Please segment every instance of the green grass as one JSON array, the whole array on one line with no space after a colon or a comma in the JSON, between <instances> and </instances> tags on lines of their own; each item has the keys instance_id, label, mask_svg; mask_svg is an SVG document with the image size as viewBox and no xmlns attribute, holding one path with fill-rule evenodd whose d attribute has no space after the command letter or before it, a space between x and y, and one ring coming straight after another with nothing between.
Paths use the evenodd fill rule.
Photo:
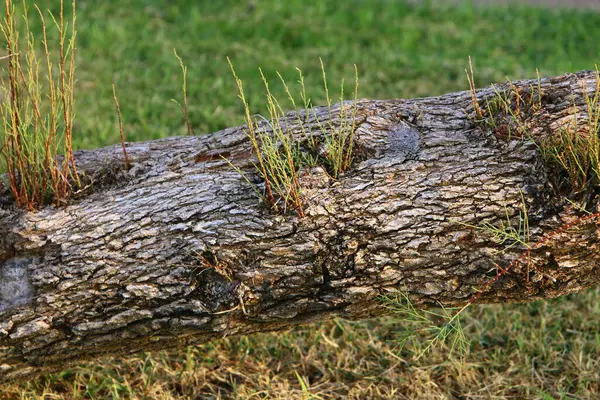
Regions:
<instances>
[{"instance_id":1,"label":"green grass","mask_svg":"<svg viewBox=\"0 0 600 400\"><path fill-rule=\"evenodd\" d=\"M596 88L590 97L584 89L585 105L582 111L579 107L568 123L563 126L558 135L541 142L540 147L541 152L547 162L562 169L568 175L572 190L576 193L586 191L589 187L597 188L600 183L600 140L598 136L600 132L600 75L596 70ZM582 114L588 116L583 118Z\"/></svg>"},{"instance_id":2,"label":"green grass","mask_svg":"<svg viewBox=\"0 0 600 400\"><path fill-rule=\"evenodd\" d=\"M218 1L172 0L167 7L159 0L105 0L101 2L80 1L78 5L78 50L77 105L75 146L87 148L118 142L111 85L114 81L118 90L128 140L143 140L188 133L180 109L171 99L181 100L181 69L173 53L174 47L187 65L189 115L196 134L204 133L243 123L243 110L235 95L235 83L228 72L226 56L230 57L243 81L253 113L266 114L262 84L256 69L261 66L268 80L275 81L278 70L289 84L297 80L295 66L303 70L308 91L321 94L313 98L314 104L325 104L325 95L321 89L319 57L323 58L330 82L339 82L346 77L346 93L352 93L354 62L361 74L361 97L372 98L417 97L467 89L464 74L467 57L472 55L478 87L504 80L507 75L512 79L535 77L535 68L539 69L542 76L593 68L599 57L597 37L600 16L594 13L544 10L475 8L468 6L412 6L399 1L348 1L342 3L292 0ZM273 87L276 98L286 98L283 89ZM50 2L56 14L58 1L54 1ZM33 32L39 32L39 25L33 24Z\"/></svg>"},{"instance_id":3,"label":"green grass","mask_svg":"<svg viewBox=\"0 0 600 400\"><path fill-rule=\"evenodd\" d=\"M555 187L561 187L564 180L569 181L569 197L577 196L583 193L597 190L600 180L600 104L600 74L596 65L595 83L590 94L584 80L580 82L584 101L584 105L576 105L574 98L569 116L561 121L561 126L551 135L537 136L532 132L535 128L536 117L544 114L544 94L541 87L539 72L537 83L525 88L519 89L508 79L509 88L501 92L493 83L495 95L482 105L477 101L472 67L469 63L470 68L467 74L474 111L473 122L484 130L490 131L497 137L508 141L516 138L531 141L536 145L541 155L551 170L560 172L553 177Z\"/></svg>"},{"instance_id":4,"label":"green grass","mask_svg":"<svg viewBox=\"0 0 600 400\"><path fill-rule=\"evenodd\" d=\"M518 8L482 8L423 5L414 7L399 1L351 1L343 2L261 0L256 2L175 0L166 4L157 0L108 0L97 2L80 0L78 6L77 113L74 125L74 146L87 148L120 142L111 84L116 83L127 141L144 140L188 132L181 108L170 99L182 100L182 69L172 52L175 47L187 66L188 115L197 134L243 123L244 112L225 58L229 55L242 81L252 113L268 115L262 83L257 68L261 66L268 80L276 83L278 70L295 94L300 90L295 67L303 69L306 87L316 105L326 104L318 57L323 59L330 82L346 81L345 93L353 93L353 63L360 70L361 97L380 98L430 96L469 88L464 75L468 55L473 57L477 87L506 79L534 78L537 67L543 77L592 68L600 62L600 13ZM398 319L388 318L358 322L337 321L301 327L284 334L265 334L224 340L175 352L144 354L125 359L104 359L33 381L0 389L0 398L79 398L152 399L198 398L202 395L229 398L418 398L596 398L600 397L600 289L560 299L524 305L474 306L461 313L461 325L471 346L462 364L449 356L449 348L441 345L416 361L419 345L395 352ZM287 98L283 87L271 87L274 97ZM58 1L53 0L53 12L58 13Z\"/></svg>"},{"instance_id":5,"label":"green grass","mask_svg":"<svg viewBox=\"0 0 600 400\"><path fill-rule=\"evenodd\" d=\"M456 221L459 224L488 234L494 242L498 244L500 250L503 252L515 246L519 246L524 250L531 249L528 210L522 191L521 194L521 209L517 212L518 221L513 222L509 214L509 210L505 207L506 220L501 220L497 226L488 222L484 222L478 226L471 225Z\"/></svg>"},{"instance_id":6,"label":"green grass","mask_svg":"<svg viewBox=\"0 0 600 400\"><path fill-rule=\"evenodd\" d=\"M355 84L352 104L339 107L336 113L332 108L333 103L330 97L325 68L320 59L327 112L326 118L319 117L306 91L302 71L297 68L301 90L297 99L282 76L278 71L279 84L285 91L293 110L298 111L295 122L302 132L298 137L287 131L282 123L287 118L279 100L272 94L271 87L260 67L259 72L264 85L268 113L266 118L260 114L252 115L245 95L243 83L236 73L233 65L228 58L232 74L236 82L239 97L243 105L246 127L244 131L251 144L257 161L254 165L256 171L264 182L264 196L241 170L228 160L229 164L242 175L272 212L285 212L289 209L296 211L299 218L304 216L304 206L303 189L299 175L301 170L318 166L325 167L333 178L338 178L340 174L348 170L353 160L353 149L358 96L358 72L355 65ZM299 112L303 112L307 119L313 116L318 128L311 128ZM338 104L344 104L344 84L342 80Z\"/></svg>"}]
</instances>

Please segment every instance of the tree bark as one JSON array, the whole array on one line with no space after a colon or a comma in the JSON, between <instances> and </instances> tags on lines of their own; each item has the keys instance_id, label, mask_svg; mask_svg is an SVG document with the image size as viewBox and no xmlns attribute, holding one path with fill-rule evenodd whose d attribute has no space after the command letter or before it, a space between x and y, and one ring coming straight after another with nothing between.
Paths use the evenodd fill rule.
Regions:
<instances>
[{"instance_id":1,"label":"tree bark","mask_svg":"<svg viewBox=\"0 0 600 400\"><path fill-rule=\"evenodd\" d=\"M504 249L488 233L472 228L486 222L497 226L509 216L517 220L525 199L532 243L577 217L578 211L567 203L533 142L517 138L506 141L472 123L473 107L469 91L432 98L358 102L356 145L360 156L350 171L334 180L318 167L302 173L306 217L300 219L292 212L282 215L271 214L248 183L221 157L227 157L261 187L252 166L252 151L241 126L198 137L178 137L126 146L133 168L124 171L120 145L76 153L78 167L91 177L95 185L69 204L28 213L13 208L5 192L0 217L0 382L53 371L75 362L104 354L123 354L197 344L226 336L284 329L294 325L337 317L356 319L384 314L378 296L402 290L415 304L457 306L468 303L489 280L523 252L523 245ZM559 232L532 251L529 258L505 273L478 298L478 302L521 302L566 295L600 283L598 236L594 218L571 229ZM583 105L583 90L594 93L597 74L586 71L542 80L544 107L531 129L537 134L552 135L574 111L574 103ZM337 115L319 107L314 115L301 115L308 125ZM489 87L477 92L482 105L495 94ZM293 112L287 117L288 125L303 140ZM514 82L517 88L537 87L537 81Z\"/></svg>"}]
</instances>

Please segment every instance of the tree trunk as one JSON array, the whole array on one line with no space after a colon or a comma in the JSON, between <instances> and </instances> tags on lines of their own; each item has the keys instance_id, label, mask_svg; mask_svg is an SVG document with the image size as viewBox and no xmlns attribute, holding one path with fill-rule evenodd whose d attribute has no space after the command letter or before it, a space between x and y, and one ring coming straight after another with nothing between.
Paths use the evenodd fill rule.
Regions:
<instances>
[{"instance_id":1,"label":"tree trunk","mask_svg":"<svg viewBox=\"0 0 600 400\"><path fill-rule=\"evenodd\" d=\"M250 185L222 157L227 157L261 187L252 166L252 152L241 126L198 137L180 137L127 145L133 168L124 171L120 145L75 154L79 168L93 178L94 188L69 204L28 214L11 206L5 192L0 213L0 382L60 369L69 364L104 354L120 354L197 344L225 336L283 329L298 324L338 317L354 319L376 316L385 312L377 296L399 290L407 293L415 304L459 306L478 296L477 302L522 302L565 295L593 286L600 281L598 238L594 217L571 229L558 231L533 249L527 258L507 271L503 270L525 250L521 244L505 249L488 233L475 228L485 222L497 226L509 216L516 222L525 202L532 244L581 214L561 197L563 192L541 158L535 144L524 139L505 140L473 123L473 105L469 91L432 98L358 102L356 141L359 156L351 170L334 180L319 167L302 173L306 216L300 219L292 212L280 216L269 212ZM552 135L574 111L573 103L583 105L583 88L592 93L596 86L596 73L584 72L542 80L543 110L536 115L535 134ZM317 119L339 118L320 107L314 115L301 117L313 125ZM494 96L493 88L477 91L481 105ZM301 133L294 114L288 114L288 127ZM537 87L538 81L514 82L516 88ZM500 270L502 274L493 284L485 286ZM595 207L595 196L587 204Z\"/></svg>"}]
</instances>

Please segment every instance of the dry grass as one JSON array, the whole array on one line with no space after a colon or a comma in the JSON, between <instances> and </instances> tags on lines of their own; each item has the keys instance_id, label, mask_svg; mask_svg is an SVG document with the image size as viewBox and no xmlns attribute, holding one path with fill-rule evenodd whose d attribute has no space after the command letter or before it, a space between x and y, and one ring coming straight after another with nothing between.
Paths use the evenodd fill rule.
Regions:
<instances>
[{"instance_id":1,"label":"dry grass","mask_svg":"<svg viewBox=\"0 0 600 400\"><path fill-rule=\"evenodd\" d=\"M130 160L127 151L125 141L125 137L123 127L122 117L121 110L118 98L116 93L116 89L114 83L112 86L113 93L113 97L117 114L118 120L119 131L124 159L124 165L127 170L130 166Z\"/></svg>"},{"instance_id":2,"label":"dry grass","mask_svg":"<svg viewBox=\"0 0 600 400\"><path fill-rule=\"evenodd\" d=\"M38 45L30 29L26 2L22 1L25 12L22 22L17 19L13 2L5 0L6 19L2 25L2 31L7 43L8 57L8 79L1 82L5 97L2 103L3 144L2 157L8 176L10 189L18 206L31 210L51 202L58 203L64 202L70 195L75 187L81 186L73 156L72 140L74 111L75 37L75 0L72 4L73 16L70 25L64 21L63 2L60 2L60 13L57 20L51 13L51 18L59 34L57 72L52 59L46 32L46 21L43 12L36 6L42 26L42 40L44 55L40 60L37 54ZM20 30L25 32L25 47L21 47ZM62 147L63 158L59 158L59 151Z\"/></svg>"},{"instance_id":3,"label":"dry grass","mask_svg":"<svg viewBox=\"0 0 600 400\"><path fill-rule=\"evenodd\" d=\"M356 322L338 320L296 328L286 333L273 333L230 338L176 352L160 352L119 359L104 359L27 383L5 387L0 392L0 398L51 399L304 399L320 397L326 399L438 399L457 398L482 399L565 398L592 399L600 397L600 338L597 331L597 322L600 317L600 291L595 290L561 299L522 305L472 306L461 315L463 329L469 341L468 351L462 360L451 356L448 345L437 346L424 357L417 359L426 342L398 350L396 335L404 326L394 317ZM307 389L299 382L299 374Z\"/></svg>"},{"instance_id":4,"label":"dry grass","mask_svg":"<svg viewBox=\"0 0 600 400\"><path fill-rule=\"evenodd\" d=\"M184 63L182 58L178 55L176 50L174 48L174 54L177 60L182 71L182 89L183 105L180 105L176 100L172 99L180 108L183 117L186 125L188 135L194 135L194 130L191 123L189 116L189 111L187 91L187 67Z\"/></svg>"}]
</instances>

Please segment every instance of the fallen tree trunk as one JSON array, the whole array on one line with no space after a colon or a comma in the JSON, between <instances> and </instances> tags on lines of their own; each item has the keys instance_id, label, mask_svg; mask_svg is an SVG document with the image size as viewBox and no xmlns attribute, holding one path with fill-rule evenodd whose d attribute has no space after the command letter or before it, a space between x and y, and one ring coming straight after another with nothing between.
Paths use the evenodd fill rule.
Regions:
<instances>
[{"instance_id":1,"label":"fallen tree trunk","mask_svg":"<svg viewBox=\"0 0 600 400\"><path fill-rule=\"evenodd\" d=\"M356 139L361 157L349 172L334 180L318 167L302 176L307 216L300 219L294 214L274 215L260 202L252 188L222 157L226 157L253 177L251 148L240 126L200 137L181 137L127 145L133 168L124 171L120 146L76 153L78 166L97 182L93 192L61 208L48 207L36 213L25 213L7 205L6 194L0 216L0 382L56 370L74 362L104 354L122 354L200 343L226 336L284 329L298 324L336 317L359 319L384 313L377 296L401 289L418 305L465 305L503 268L523 252L523 245L504 249L489 234L473 228L485 222L494 225L510 216L517 219L525 201L532 244L571 220L579 213L564 200L532 141L518 139L506 141L472 123L473 105L469 91L434 98L359 102ZM599 284L600 277L597 229L593 218L575 228L558 232L531 251L527 260L506 272L476 300L483 302L520 302L565 295ZM544 111L535 117L541 134L552 134L573 111L573 101L581 105L583 87L591 93L596 85L596 73L585 72L541 80ZM330 117L325 109L317 109L317 116L303 116L308 124ZM477 92L482 103L496 95L491 88ZM536 81L515 82L515 88L530 88ZM288 128L298 130L292 117Z\"/></svg>"}]
</instances>

